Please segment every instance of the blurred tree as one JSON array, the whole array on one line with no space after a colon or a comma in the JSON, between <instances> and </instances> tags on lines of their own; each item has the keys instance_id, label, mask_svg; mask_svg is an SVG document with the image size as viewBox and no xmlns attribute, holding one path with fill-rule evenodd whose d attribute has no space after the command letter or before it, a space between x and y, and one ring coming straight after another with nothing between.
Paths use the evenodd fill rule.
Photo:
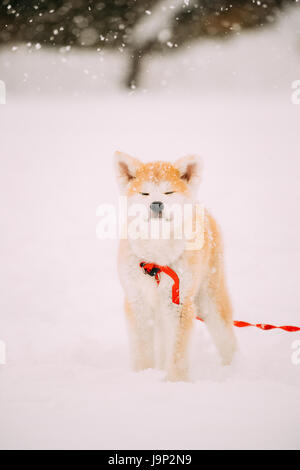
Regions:
<instances>
[{"instance_id":1,"label":"blurred tree","mask_svg":"<svg viewBox=\"0 0 300 470\"><path fill-rule=\"evenodd\" d=\"M145 56L155 51L168 51L175 50L187 43L207 37L214 38L219 37L228 38L241 33L245 29L262 27L273 24L284 7L297 4L299 0L191 0L175 1L166 0L157 3L155 10L160 17L164 14L167 18L168 25L162 21L157 29L153 28L150 36L146 33L144 39L142 30L146 31L146 22L141 24L141 34L131 40L131 65L127 81L128 86L135 87L138 83L142 62ZM170 17L167 12L171 5L177 3L177 7L173 9L173 13Z\"/></svg>"},{"instance_id":2,"label":"blurred tree","mask_svg":"<svg viewBox=\"0 0 300 470\"><path fill-rule=\"evenodd\" d=\"M108 1L92 0L3 0L0 9L0 43L26 41L47 45L58 46L65 45L83 47L94 47L119 46L127 43L129 34L140 16L144 14L145 10L155 3L153 0L138 1L132 0L112 0Z\"/></svg>"},{"instance_id":3,"label":"blurred tree","mask_svg":"<svg viewBox=\"0 0 300 470\"><path fill-rule=\"evenodd\" d=\"M109 0L3 0L0 7L0 44L25 42L38 47L45 45L71 48L76 47L101 49L105 47L116 47L123 51L128 49L131 62L127 85L133 87L137 85L142 61L146 55L156 51L166 51L175 50L187 43L203 37L228 37L247 28L256 28L271 24L276 20L277 13L288 4L296 4L298 0Z\"/></svg>"}]
</instances>

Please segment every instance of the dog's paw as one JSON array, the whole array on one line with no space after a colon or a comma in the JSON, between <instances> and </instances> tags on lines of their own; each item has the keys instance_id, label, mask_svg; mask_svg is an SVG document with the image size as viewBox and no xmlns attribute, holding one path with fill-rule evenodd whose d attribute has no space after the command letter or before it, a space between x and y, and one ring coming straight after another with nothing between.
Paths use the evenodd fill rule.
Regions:
<instances>
[{"instance_id":1,"label":"dog's paw","mask_svg":"<svg viewBox=\"0 0 300 470\"><path fill-rule=\"evenodd\" d=\"M222 351L221 357L221 361L223 366L227 366L231 365L234 359L236 351L236 347L234 343L233 345L231 345Z\"/></svg>"},{"instance_id":2,"label":"dog's paw","mask_svg":"<svg viewBox=\"0 0 300 470\"><path fill-rule=\"evenodd\" d=\"M168 371L166 377L165 376L165 381L170 382L187 382L189 379L188 374L188 370L186 369L182 369L176 368L174 367Z\"/></svg>"},{"instance_id":3,"label":"dog's paw","mask_svg":"<svg viewBox=\"0 0 300 470\"><path fill-rule=\"evenodd\" d=\"M134 372L138 372L149 369L153 369L155 365L153 360L151 359L139 358L133 362L133 370Z\"/></svg>"}]
</instances>

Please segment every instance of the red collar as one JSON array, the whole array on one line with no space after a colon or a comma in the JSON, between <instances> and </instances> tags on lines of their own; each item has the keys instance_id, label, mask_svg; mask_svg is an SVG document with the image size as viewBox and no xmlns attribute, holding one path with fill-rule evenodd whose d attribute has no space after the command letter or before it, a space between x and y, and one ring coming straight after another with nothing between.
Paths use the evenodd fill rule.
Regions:
<instances>
[{"instance_id":1,"label":"red collar","mask_svg":"<svg viewBox=\"0 0 300 470\"><path fill-rule=\"evenodd\" d=\"M180 304L179 295L179 278L175 271L174 271L170 268L171 267L158 265L153 263L149 263L141 262L140 267L144 269L145 274L149 274L149 275L154 277L158 285L160 281L160 273L163 272L170 276L173 279L174 283L172 287L172 302L176 304Z\"/></svg>"}]
</instances>

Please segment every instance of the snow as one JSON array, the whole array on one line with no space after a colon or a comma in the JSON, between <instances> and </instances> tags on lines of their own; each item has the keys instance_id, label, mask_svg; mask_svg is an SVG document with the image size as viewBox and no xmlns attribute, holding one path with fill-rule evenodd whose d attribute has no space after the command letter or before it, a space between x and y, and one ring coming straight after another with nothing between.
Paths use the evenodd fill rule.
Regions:
<instances>
[{"instance_id":1,"label":"snow","mask_svg":"<svg viewBox=\"0 0 300 470\"><path fill-rule=\"evenodd\" d=\"M53 65L54 54L43 50L27 55L21 47L14 53L5 50L0 59L5 64L1 78L7 85L7 104L0 107L1 157L0 185L1 191L0 339L6 343L7 365L0 365L0 449L76 448L137 449L214 449L219 448L300 449L300 366L291 360L298 334L250 329L236 330L240 350L232 367L222 367L203 324L197 321L192 350L192 381L188 383L166 383L161 372L150 370L137 374L130 371L122 292L117 277L117 240L98 240L96 211L100 203L118 203L118 191L112 164L112 153L119 149L148 161L155 159L171 160L189 153L201 153L205 168L200 198L213 212L223 229L228 278L236 319L254 322L300 325L298 284L300 275L299 222L299 123L300 107L291 103L291 83L300 77L300 67L293 45L297 38L271 30L265 33L265 50L259 34L255 40L251 33L222 47L223 53L210 68L206 59L215 52L216 43L199 46L195 54L203 53L207 72L185 70L182 81L193 86L180 86L178 70L185 59L192 64L192 49L163 60L170 84L165 92L158 85L161 59L154 58L145 75L145 90L129 93L115 88L123 58L108 55L104 61L74 52L73 63ZM249 61L257 62L257 69L243 82L245 50L249 51ZM270 58L265 75L263 66L270 42L286 64ZM83 69L106 76L107 86L100 80L87 82ZM218 78L212 87L210 73L219 78L224 66L224 81ZM239 78L229 79L233 63ZM22 81L26 71L29 80Z\"/></svg>"}]
</instances>

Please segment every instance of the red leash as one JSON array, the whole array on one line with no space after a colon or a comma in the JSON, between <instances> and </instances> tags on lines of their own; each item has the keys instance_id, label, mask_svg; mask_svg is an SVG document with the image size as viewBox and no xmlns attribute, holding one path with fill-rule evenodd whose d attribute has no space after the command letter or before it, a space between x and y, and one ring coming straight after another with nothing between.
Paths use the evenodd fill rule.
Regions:
<instances>
[{"instance_id":1,"label":"red leash","mask_svg":"<svg viewBox=\"0 0 300 470\"><path fill-rule=\"evenodd\" d=\"M179 278L175 271L173 271L170 267L158 265L153 263L149 263L141 262L140 267L144 270L145 274L149 274L150 276L155 277L156 282L159 286L160 280L160 273L163 272L170 276L173 279L174 283L172 287L172 302L176 304L180 304L179 291ZM261 329L265 331L276 329L281 329L288 332L295 332L300 331L300 327L292 326L276 326L268 324L252 324L247 322L239 321L233 321L233 325L239 328L250 327L255 327ZM196 319L201 321L205 321L197 316Z\"/></svg>"},{"instance_id":2,"label":"red leash","mask_svg":"<svg viewBox=\"0 0 300 470\"><path fill-rule=\"evenodd\" d=\"M261 329L265 331L276 329L281 329L288 332L295 332L300 331L300 327L290 326L276 326L268 324L252 324L247 322L241 321L235 321L234 320L233 325L239 328L250 327L255 327ZM199 317L196 317L196 319L204 322L204 320Z\"/></svg>"}]
</instances>

